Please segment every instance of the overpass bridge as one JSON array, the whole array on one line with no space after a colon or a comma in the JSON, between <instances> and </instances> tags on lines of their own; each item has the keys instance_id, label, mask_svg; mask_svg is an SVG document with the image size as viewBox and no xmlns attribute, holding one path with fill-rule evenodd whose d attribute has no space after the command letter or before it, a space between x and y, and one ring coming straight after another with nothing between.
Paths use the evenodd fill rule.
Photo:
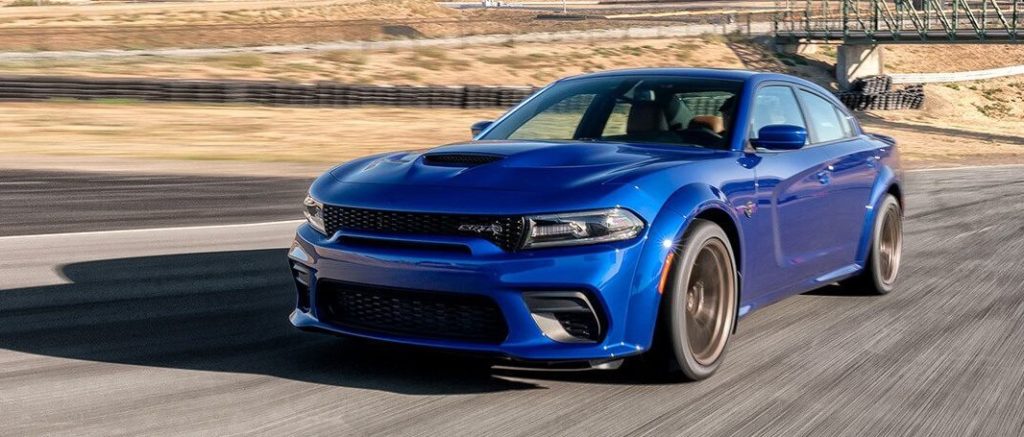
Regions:
<instances>
[{"instance_id":1,"label":"overpass bridge","mask_svg":"<svg viewBox=\"0 0 1024 437\"><path fill-rule=\"evenodd\" d=\"M877 46L884 44L954 44L1021 43L1024 39L1024 0L778 0L778 11L773 18L773 31L777 45L787 50L802 51L816 44L839 44L836 74L841 85L846 86L857 77L883 73L882 53Z\"/></svg>"}]
</instances>

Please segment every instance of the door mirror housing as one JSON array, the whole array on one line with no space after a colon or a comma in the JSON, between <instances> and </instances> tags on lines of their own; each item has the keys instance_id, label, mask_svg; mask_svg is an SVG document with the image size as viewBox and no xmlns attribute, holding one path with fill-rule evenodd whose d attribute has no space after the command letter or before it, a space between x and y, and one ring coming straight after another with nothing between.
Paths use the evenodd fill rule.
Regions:
<instances>
[{"instance_id":1,"label":"door mirror housing","mask_svg":"<svg viewBox=\"0 0 1024 437\"><path fill-rule=\"evenodd\" d=\"M772 150L794 150L802 148L807 142L808 134L807 130L803 127L792 125L770 125L762 128L758 131L758 138L750 140L752 146Z\"/></svg>"},{"instance_id":2,"label":"door mirror housing","mask_svg":"<svg viewBox=\"0 0 1024 437\"><path fill-rule=\"evenodd\" d=\"M474 139L478 135L484 130L488 128L494 122L490 120L485 120L483 121L479 121L475 123L471 126L471 132Z\"/></svg>"}]
</instances>

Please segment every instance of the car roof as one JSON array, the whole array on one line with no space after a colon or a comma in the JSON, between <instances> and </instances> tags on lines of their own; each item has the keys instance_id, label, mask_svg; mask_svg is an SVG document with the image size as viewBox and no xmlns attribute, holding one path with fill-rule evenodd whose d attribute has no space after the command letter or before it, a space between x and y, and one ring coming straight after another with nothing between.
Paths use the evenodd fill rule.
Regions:
<instances>
[{"instance_id":1,"label":"car roof","mask_svg":"<svg viewBox=\"0 0 1024 437\"><path fill-rule=\"evenodd\" d=\"M806 80L787 74L767 72L761 72L737 69L701 68L680 68L641 68L612 70L590 73L567 77L561 80L571 80L587 78L626 76L676 76L715 79L759 82L767 80L783 81L797 84L817 86Z\"/></svg>"}]
</instances>

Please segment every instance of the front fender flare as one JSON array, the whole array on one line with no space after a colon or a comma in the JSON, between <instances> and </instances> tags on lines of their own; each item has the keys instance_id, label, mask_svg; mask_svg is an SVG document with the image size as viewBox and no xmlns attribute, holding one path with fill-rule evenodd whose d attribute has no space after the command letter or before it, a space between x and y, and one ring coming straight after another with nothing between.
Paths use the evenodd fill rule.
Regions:
<instances>
[{"instance_id":1,"label":"front fender flare","mask_svg":"<svg viewBox=\"0 0 1024 437\"><path fill-rule=\"evenodd\" d=\"M640 346L644 349L649 349L652 343L662 296L659 286L664 265L670 253L677 247L694 218L707 210L716 209L726 213L734 223L738 223L736 214L721 190L707 184L691 184L681 188L671 195L657 215L650 223L640 258L634 275L627 317L626 341ZM736 226L740 241L735 243L742 243L742 229ZM742 260L736 261L742 272Z\"/></svg>"}]
</instances>

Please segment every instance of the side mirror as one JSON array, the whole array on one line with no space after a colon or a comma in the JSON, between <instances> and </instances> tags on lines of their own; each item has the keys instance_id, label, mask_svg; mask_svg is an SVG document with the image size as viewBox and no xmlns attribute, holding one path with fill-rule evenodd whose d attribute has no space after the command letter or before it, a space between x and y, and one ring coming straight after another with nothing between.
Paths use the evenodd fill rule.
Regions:
<instances>
[{"instance_id":1,"label":"side mirror","mask_svg":"<svg viewBox=\"0 0 1024 437\"><path fill-rule=\"evenodd\" d=\"M471 132L473 137L475 137L490 126L494 122L490 120L485 120L483 121L479 121L475 123L471 126Z\"/></svg>"},{"instance_id":2,"label":"side mirror","mask_svg":"<svg viewBox=\"0 0 1024 437\"><path fill-rule=\"evenodd\" d=\"M802 127L791 125L770 125L762 128L758 131L758 138L751 140L751 146L772 150L794 150L799 149L806 145L808 134L806 129Z\"/></svg>"}]
</instances>

